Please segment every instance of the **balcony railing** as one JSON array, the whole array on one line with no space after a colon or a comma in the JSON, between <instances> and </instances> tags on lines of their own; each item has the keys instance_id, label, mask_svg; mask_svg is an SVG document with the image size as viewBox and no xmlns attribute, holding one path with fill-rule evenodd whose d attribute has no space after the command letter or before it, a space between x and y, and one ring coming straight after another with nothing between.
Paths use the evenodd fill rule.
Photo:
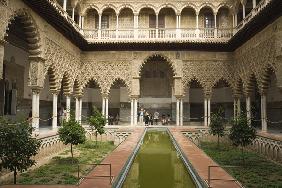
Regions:
<instances>
[{"instance_id":1,"label":"balcony railing","mask_svg":"<svg viewBox=\"0 0 282 188\"><path fill-rule=\"evenodd\" d=\"M260 11L261 13L261 10L265 8L272 0L261 0L257 6L251 10L251 12L247 15L246 16L235 28L234 30L234 34L243 28L244 28L245 25L252 20Z\"/></svg>"},{"instance_id":2,"label":"balcony railing","mask_svg":"<svg viewBox=\"0 0 282 188\"><path fill-rule=\"evenodd\" d=\"M200 28L201 29L185 28L181 29L171 28L142 28L140 29L121 29L117 30L113 29L105 29L97 30L99 29L89 30L83 30L84 36L87 40L92 41L106 41L113 40L111 41L128 40L159 40L184 40L207 39L222 40L226 40L230 39L233 35L233 28L228 29Z\"/></svg>"},{"instance_id":3,"label":"balcony railing","mask_svg":"<svg viewBox=\"0 0 282 188\"><path fill-rule=\"evenodd\" d=\"M159 41L166 40L170 41L185 40L204 40L227 41L235 34L239 31L267 6L272 0L261 0L257 5L239 24L234 28L223 29L217 28L198 28L200 29L192 28L183 28L179 29L173 28L149 28L127 29L117 29L119 30L111 29L104 29L100 30L96 29L92 30L85 29L81 29L61 6L57 2L56 0L47 0L61 15L64 19L72 25L74 29L86 38L90 42L95 42L110 41L135 40L139 41L146 40L146 41L155 40Z\"/></svg>"}]
</instances>

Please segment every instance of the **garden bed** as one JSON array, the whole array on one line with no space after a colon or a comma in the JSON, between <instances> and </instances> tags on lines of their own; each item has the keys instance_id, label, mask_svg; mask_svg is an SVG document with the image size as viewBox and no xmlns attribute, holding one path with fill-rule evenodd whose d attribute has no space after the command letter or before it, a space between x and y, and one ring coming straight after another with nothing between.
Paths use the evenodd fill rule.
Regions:
<instances>
[{"instance_id":1,"label":"garden bed","mask_svg":"<svg viewBox=\"0 0 282 188\"><path fill-rule=\"evenodd\" d=\"M73 162L70 153L70 149L67 150L52 158L49 163L42 166L36 169L28 171L19 175L17 183L20 184L77 184L79 180L77 176L78 170L78 164L100 163L110 152L114 150L115 146L113 142L98 142L97 147L95 141L89 140L82 144L74 147L74 159ZM89 165L80 165L80 174L84 175L92 170L93 166ZM12 184L12 178L11 180L7 180L6 184Z\"/></svg>"},{"instance_id":2,"label":"garden bed","mask_svg":"<svg viewBox=\"0 0 282 188\"><path fill-rule=\"evenodd\" d=\"M240 149L233 146L228 143L220 143L219 149L216 142L206 141L201 141L201 149L215 161L220 165L225 165L238 166L238 168L226 168L226 172L227 171L235 178L242 183L245 187L252 188L278 187L282 187L282 165L278 163L271 161L260 155L254 152L250 151L244 151L244 155L245 163L243 163L242 153Z\"/></svg>"}]
</instances>

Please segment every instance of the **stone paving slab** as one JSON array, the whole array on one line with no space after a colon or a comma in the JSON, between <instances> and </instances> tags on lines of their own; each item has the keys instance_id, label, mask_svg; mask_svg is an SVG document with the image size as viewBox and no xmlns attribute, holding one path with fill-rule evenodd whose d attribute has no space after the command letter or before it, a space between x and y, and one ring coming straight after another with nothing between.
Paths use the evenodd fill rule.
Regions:
<instances>
[{"instance_id":1,"label":"stone paving slab","mask_svg":"<svg viewBox=\"0 0 282 188\"><path fill-rule=\"evenodd\" d=\"M136 146L144 130L144 128L136 128L128 138L123 142L108 156L100 163L105 164L112 164L112 176L114 176L113 182L116 178L118 176L129 157L132 153ZM110 188L111 186L109 178L97 178L93 179L86 179L80 184L79 188L87 188L91 187L100 188ZM88 177L99 176L108 176L109 174L109 166L97 166L92 172L88 174Z\"/></svg>"},{"instance_id":2,"label":"stone paving slab","mask_svg":"<svg viewBox=\"0 0 282 188\"><path fill-rule=\"evenodd\" d=\"M219 165L215 162L209 157L200 149L197 146L181 133L181 129L173 128L169 129L187 158L199 175L203 180L207 180L208 178L208 166L214 165L217 166ZM223 181L226 180L235 180L232 176L227 173L224 169L220 168L212 168L211 171L211 178L214 179L224 179L222 180L215 180L211 182L211 187L216 188L236 188L241 187L233 181Z\"/></svg>"}]
</instances>

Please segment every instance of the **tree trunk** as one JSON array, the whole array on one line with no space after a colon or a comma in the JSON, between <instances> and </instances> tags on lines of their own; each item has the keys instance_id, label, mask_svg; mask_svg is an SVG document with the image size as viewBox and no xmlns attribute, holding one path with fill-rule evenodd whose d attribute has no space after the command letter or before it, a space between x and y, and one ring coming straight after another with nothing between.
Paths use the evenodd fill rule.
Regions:
<instances>
[{"instance_id":1,"label":"tree trunk","mask_svg":"<svg viewBox=\"0 0 282 188\"><path fill-rule=\"evenodd\" d=\"M16 180L17 172L15 167L14 172L14 184L16 184Z\"/></svg>"},{"instance_id":2,"label":"tree trunk","mask_svg":"<svg viewBox=\"0 0 282 188\"><path fill-rule=\"evenodd\" d=\"M97 132L95 133L96 139L96 147L97 145L97 138L98 140L97 136L98 136Z\"/></svg>"},{"instance_id":3,"label":"tree trunk","mask_svg":"<svg viewBox=\"0 0 282 188\"><path fill-rule=\"evenodd\" d=\"M71 150L72 162L73 164L73 152L72 143L71 145Z\"/></svg>"},{"instance_id":4,"label":"tree trunk","mask_svg":"<svg viewBox=\"0 0 282 188\"><path fill-rule=\"evenodd\" d=\"M244 154L244 150L242 149L244 149L242 145L241 150L241 151L243 163L244 167L245 165L245 161Z\"/></svg>"}]
</instances>

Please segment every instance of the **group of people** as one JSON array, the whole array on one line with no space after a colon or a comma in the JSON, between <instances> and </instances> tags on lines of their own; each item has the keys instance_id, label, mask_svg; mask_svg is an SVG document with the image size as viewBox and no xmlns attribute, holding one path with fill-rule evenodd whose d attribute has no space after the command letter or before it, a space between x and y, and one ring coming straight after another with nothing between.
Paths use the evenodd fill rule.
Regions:
<instances>
[{"instance_id":1,"label":"group of people","mask_svg":"<svg viewBox=\"0 0 282 188\"><path fill-rule=\"evenodd\" d=\"M153 113L149 112L149 110L144 110L146 109L141 108L138 114L139 119L138 117L140 123L142 124L145 123L145 126L152 125L158 125L160 119L160 121L162 125L169 125L171 120L170 115L168 114L166 115L162 114L161 119L160 116L160 115L158 111L156 111Z\"/></svg>"}]
</instances>

